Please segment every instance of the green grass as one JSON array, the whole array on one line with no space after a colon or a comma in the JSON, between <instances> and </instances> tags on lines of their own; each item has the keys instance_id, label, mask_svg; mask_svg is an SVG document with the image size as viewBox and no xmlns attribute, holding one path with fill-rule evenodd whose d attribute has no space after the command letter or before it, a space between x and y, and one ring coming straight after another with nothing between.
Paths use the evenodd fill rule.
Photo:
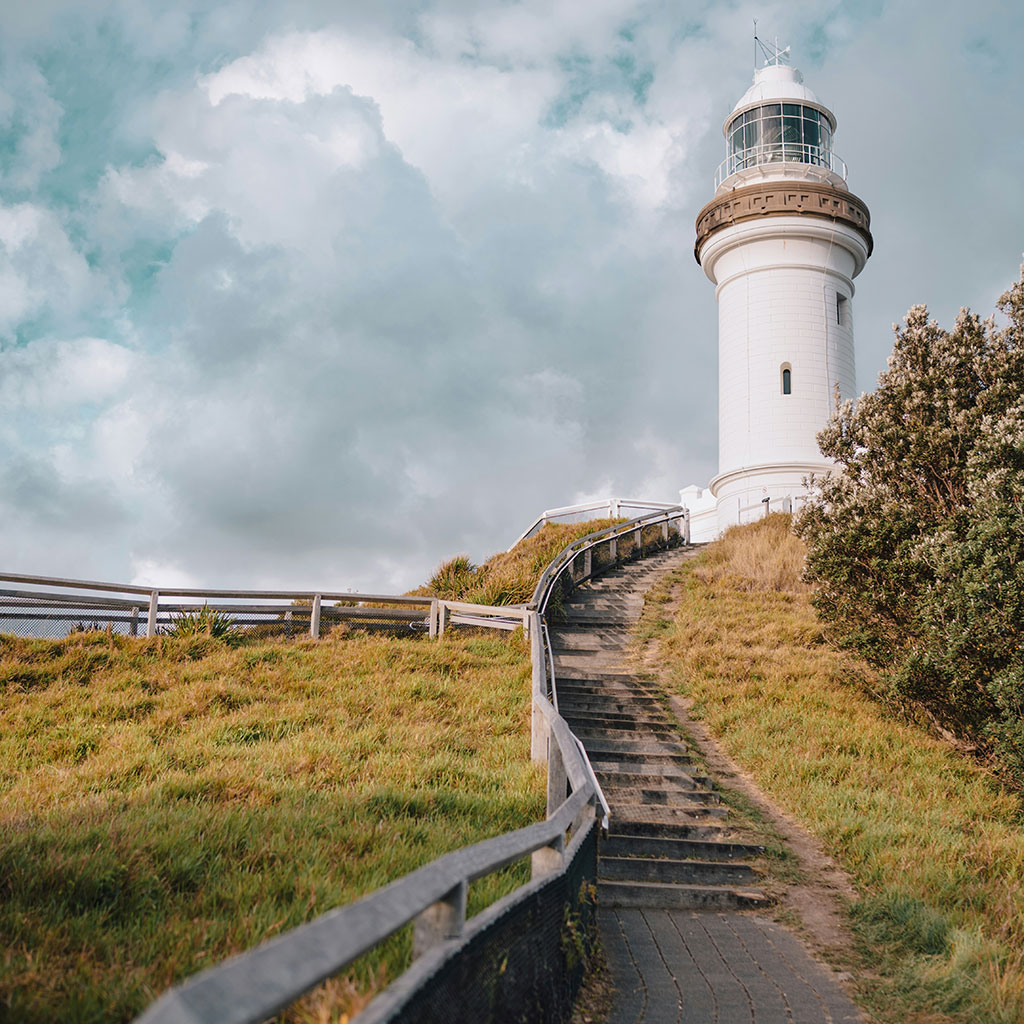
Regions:
<instances>
[{"instance_id":1,"label":"green grass","mask_svg":"<svg viewBox=\"0 0 1024 1024\"><path fill-rule=\"evenodd\" d=\"M865 665L827 645L806 586L799 579L802 551L783 516L734 531L674 577L676 608L657 632L671 686L694 700L693 711L765 791L822 841L828 851L851 875L860 897L848 911L862 965L858 985L862 1003L881 1021L1019 1024L1024 1018L1024 809L1020 795L1001 787L986 769L912 723L899 720L872 696L873 676Z\"/></svg>"},{"instance_id":2,"label":"green grass","mask_svg":"<svg viewBox=\"0 0 1024 1024\"><path fill-rule=\"evenodd\" d=\"M0 639L0 935L0 1018L27 1022L128 1020L161 991L185 976L388 882L443 853L543 817L543 774L529 762L529 658L520 634L398 639L352 633L315 642L256 642L233 648L210 637L135 639L81 632L61 641ZM409 958L408 929L360 964L355 977L334 982L303 1019L320 1019L325 998L336 1014L358 1003ZM471 910L478 909L528 877L526 864L471 888Z\"/></svg>"}]
</instances>

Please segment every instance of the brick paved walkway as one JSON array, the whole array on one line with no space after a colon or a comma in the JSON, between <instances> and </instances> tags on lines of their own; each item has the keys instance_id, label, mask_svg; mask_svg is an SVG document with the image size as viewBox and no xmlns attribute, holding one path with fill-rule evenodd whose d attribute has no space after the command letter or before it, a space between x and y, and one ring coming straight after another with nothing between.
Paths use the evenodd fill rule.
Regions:
<instances>
[{"instance_id":1,"label":"brick paved walkway","mask_svg":"<svg viewBox=\"0 0 1024 1024\"><path fill-rule=\"evenodd\" d=\"M863 1018L828 971L811 958L797 939L784 927L757 914L733 912L718 913L675 910L616 909L598 911L599 928L617 993L607 1024L845 1024L859 1024Z\"/></svg>"}]
</instances>

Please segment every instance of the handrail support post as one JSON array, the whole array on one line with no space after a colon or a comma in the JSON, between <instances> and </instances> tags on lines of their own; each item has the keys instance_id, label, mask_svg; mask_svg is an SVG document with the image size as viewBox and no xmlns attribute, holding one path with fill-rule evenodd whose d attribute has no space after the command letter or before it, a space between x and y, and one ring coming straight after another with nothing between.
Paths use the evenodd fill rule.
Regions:
<instances>
[{"instance_id":1,"label":"handrail support post","mask_svg":"<svg viewBox=\"0 0 1024 1024\"><path fill-rule=\"evenodd\" d=\"M551 817L566 799L568 778L561 749L553 732L549 732L548 743L547 811L547 816Z\"/></svg>"},{"instance_id":2,"label":"handrail support post","mask_svg":"<svg viewBox=\"0 0 1024 1024\"><path fill-rule=\"evenodd\" d=\"M561 871L564 864L565 836L561 833L551 844L533 852L531 856L531 878L536 878Z\"/></svg>"},{"instance_id":3,"label":"handrail support post","mask_svg":"<svg viewBox=\"0 0 1024 1024\"><path fill-rule=\"evenodd\" d=\"M431 602L429 612L429 637L432 639L437 637L438 633L438 600L434 598Z\"/></svg>"},{"instance_id":4,"label":"handrail support post","mask_svg":"<svg viewBox=\"0 0 1024 1024\"><path fill-rule=\"evenodd\" d=\"M413 959L417 958L441 942L458 938L462 935L465 926L468 884L462 879L456 886L415 918L413 932Z\"/></svg>"},{"instance_id":5,"label":"handrail support post","mask_svg":"<svg viewBox=\"0 0 1024 1024\"><path fill-rule=\"evenodd\" d=\"M321 603L321 594L316 594L313 598L311 611L310 624L310 637L313 639L319 639L320 633Z\"/></svg>"},{"instance_id":6,"label":"handrail support post","mask_svg":"<svg viewBox=\"0 0 1024 1024\"><path fill-rule=\"evenodd\" d=\"M147 624L147 637L152 637L156 635L159 600L159 591L153 590L150 595Z\"/></svg>"}]
</instances>

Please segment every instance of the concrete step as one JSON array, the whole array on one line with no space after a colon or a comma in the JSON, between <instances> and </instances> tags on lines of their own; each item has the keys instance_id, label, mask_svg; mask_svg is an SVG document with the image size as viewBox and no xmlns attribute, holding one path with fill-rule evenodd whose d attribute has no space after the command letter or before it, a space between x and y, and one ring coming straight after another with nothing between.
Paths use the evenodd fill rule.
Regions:
<instances>
[{"instance_id":1,"label":"concrete step","mask_svg":"<svg viewBox=\"0 0 1024 1024\"><path fill-rule=\"evenodd\" d=\"M645 741L649 740L670 741L677 739L678 734L674 727L663 723L640 726L633 722L622 723L610 722L605 723L580 721L572 725L572 731L586 744L587 739L602 740Z\"/></svg>"},{"instance_id":2,"label":"concrete step","mask_svg":"<svg viewBox=\"0 0 1024 1024\"><path fill-rule=\"evenodd\" d=\"M708 790L668 787L648 788L626 787L607 785L602 782L602 789L609 803L621 805L640 804L647 806L691 807L711 807L720 805L721 799L718 794Z\"/></svg>"},{"instance_id":3,"label":"concrete step","mask_svg":"<svg viewBox=\"0 0 1024 1024\"><path fill-rule=\"evenodd\" d=\"M733 831L719 820L703 823L654 821L643 818L631 818L620 813L610 818L609 825L609 833L611 837L624 836L723 843L732 841L734 837Z\"/></svg>"},{"instance_id":4,"label":"concrete step","mask_svg":"<svg viewBox=\"0 0 1024 1024\"><path fill-rule=\"evenodd\" d=\"M672 742L653 739L594 738L591 742L584 743L588 756L595 755L599 761L602 754L613 754L619 759L634 760L638 757L657 756L685 756L689 750L682 742Z\"/></svg>"},{"instance_id":5,"label":"concrete step","mask_svg":"<svg viewBox=\"0 0 1024 1024\"><path fill-rule=\"evenodd\" d=\"M555 673L557 678L562 678L568 670L583 670L592 671L596 668L603 668L618 671L624 668L627 657L625 653L617 650L613 652L581 651L569 651L565 649L556 649L554 653Z\"/></svg>"},{"instance_id":6,"label":"concrete step","mask_svg":"<svg viewBox=\"0 0 1024 1024\"><path fill-rule=\"evenodd\" d=\"M621 770L616 768L608 769L595 767L595 772L603 788L621 787L626 788L643 788L674 787L678 789L693 790L699 788L707 788L694 780L693 776L683 769L663 766L624 765ZM629 771L630 767L637 770Z\"/></svg>"},{"instance_id":7,"label":"concrete step","mask_svg":"<svg viewBox=\"0 0 1024 1024\"><path fill-rule=\"evenodd\" d=\"M570 684L563 689L562 683L556 683L559 701L578 711L610 712L617 715L632 715L638 712L653 712L664 715L662 702L655 697L649 697L638 693L628 694L624 693L616 694L608 693L598 689L594 690L584 689Z\"/></svg>"},{"instance_id":8,"label":"concrete step","mask_svg":"<svg viewBox=\"0 0 1024 1024\"><path fill-rule=\"evenodd\" d=\"M676 860L691 858L708 861L727 861L736 859L757 858L764 854L764 846L722 841L665 838L652 836L620 835L609 835L601 840L600 857L661 857Z\"/></svg>"},{"instance_id":9,"label":"concrete step","mask_svg":"<svg viewBox=\"0 0 1024 1024\"><path fill-rule=\"evenodd\" d=\"M631 767L646 766L658 768L675 768L687 771L697 765L692 756L686 753L671 754L648 754L643 752L603 751L592 744L587 750L588 756L596 772L625 771Z\"/></svg>"},{"instance_id":10,"label":"concrete step","mask_svg":"<svg viewBox=\"0 0 1024 1024\"><path fill-rule=\"evenodd\" d=\"M618 802L606 794L613 816L636 823L643 821L662 824L702 824L717 820L724 820L728 815L727 808L719 806L682 806L640 803L628 801Z\"/></svg>"},{"instance_id":11,"label":"concrete step","mask_svg":"<svg viewBox=\"0 0 1024 1024\"><path fill-rule=\"evenodd\" d=\"M566 678L556 673L556 690L560 696L564 693L567 697L585 700L606 701L621 700L625 701L640 700L658 702L659 693L642 682L627 683L614 679L600 680L577 678Z\"/></svg>"},{"instance_id":12,"label":"concrete step","mask_svg":"<svg viewBox=\"0 0 1024 1024\"><path fill-rule=\"evenodd\" d=\"M594 731L605 729L609 735L624 739L631 733L637 737L652 738L678 739L678 732L674 726L665 721L654 718L644 718L629 716L580 714L562 709L561 714L576 732L576 726Z\"/></svg>"},{"instance_id":13,"label":"concrete step","mask_svg":"<svg viewBox=\"0 0 1024 1024\"><path fill-rule=\"evenodd\" d=\"M598 868L598 880L604 880L682 884L743 886L757 883L759 875L749 864L717 861L684 860L642 857L622 857L602 855Z\"/></svg>"},{"instance_id":14,"label":"concrete step","mask_svg":"<svg viewBox=\"0 0 1024 1024\"><path fill-rule=\"evenodd\" d=\"M721 886L689 885L676 885L648 882L598 881L598 906L614 908L711 909L739 909L761 907L768 904L768 898L760 891Z\"/></svg>"}]
</instances>

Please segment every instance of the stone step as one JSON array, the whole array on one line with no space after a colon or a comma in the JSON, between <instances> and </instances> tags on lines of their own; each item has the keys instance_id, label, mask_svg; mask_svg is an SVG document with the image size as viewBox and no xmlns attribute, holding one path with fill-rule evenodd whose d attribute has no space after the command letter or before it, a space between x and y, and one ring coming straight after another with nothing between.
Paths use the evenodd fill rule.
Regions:
<instances>
[{"instance_id":1,"label":"stone step","mask_svg":"<svg viewBox=\"0 0 1024 1024\"><path fill-rule=\"evenodd\" d=\"M647 806L707 807L720 805L721 799L718 794L708 790L667 787L650 788L626 787L607 785L602 782L602 789L608 801L619 805L640 804Z\"/></svg>"},{"instance_id":2,"label":"stone step","mask_svg":"<svg viewBox=\"0 0 1024 1024\"><path fill-rule=\"evenodd\" d=\"M591 671L596 668L604 668L617 671L625 667L626 656L622 651L609 652L583 651L573 652L563 649L555 649L555 670L556 678L561 678L567 670L580 670L584 669Z\"/></svg>"},{"instance_id":3,"label":"stone step","mask_svg":"<svg viewBox=\"0 0 1024 1024\"><path fill-rule=\"evenodd\" d=\"M768 898L759 891L720 886L680 885L646 882L598 881L598 906L613 908L708 909L736 909L760 907L768 904Z\"/></svg>"},{"instance_id":4,"label":"stone step","mask_svg":"<svg viewBox=\"0 0 1024 1024\"><path fill-rule=\"evenodd\" d=\"M613 816L633 823L644 822L663 824L704 824L716 819L722 821L728 816L727 808L719 806L694 806L688 807L658 804L649 804L626 801L619 803L606 794Z\"/></svg>"},{"instance_id":5,"label":"stone step","mask_svg":"<svg viewBox=\"0 0 1024 1024\"><path fill-rule=\"evenodd\" d=\"M685 756L689 750L682 742L672 742L654 739L639 740L635 739L595 738L590 742L584 744L589 757L600 760L602 754L613 754L619 759L634 760L638 757L655 756Z\"/></svg>"},{"instance_id":6,"label":"stone step","mask_svg":"<svg viewBox=\"0 0 1024 1024\"><path fill-rule=\"evenodd\" d=\"M601 855L598 868L598 880L605 880L683 884L742 886L756 883L760 875L749 864L717 861L685 860L643 857Z\"/></svg>"},{"instance_id":7,"label":"stone step","mask_svg":"<svg viewBox=\"0 0 1024 1024\"><path fill-rule=\"evenodd\" d=\"M700 824L684 822L671 822L644 820L619 814L609 818L609 833L611 837L622 836L722 843L732 841L734 837L733 831L719 820Z\"/></svg>"},{"instance_id":8,"label":"stone step","mask_svg":"<svg viewBox=\"0 0 1024 1024\"><path fill-rule=\"evenodd\" d=\"M639 610L645 605L644 597L640 594L631 594L599 595L577 590L572 601L566 602L562 607L569 614L577 610L620 610L624 609Z\"/></svg>"},{"instance_id":9,"label":"stone step","mask_svg":"<svg viewBox=\"0 0 1024 1024\"><path fill-rule=\"evenodd\" d=\"M660 733L666 733L674 738L678 738L676 727L664 719L650 715L602 714L587 712L581 713L560 704L560 712L567 722L576 723L582 727L616 729L620 734L625 730L633 730L638 733L650 730Z\"/></svg>"},{"instance_id":10,"label":"stone step","mask_svg":"<svg viewBox=\"0 0 1024 1024\"><path fill-rule=\"evenodd\" d=\"M620 723L613 722L605 723L580 721L572 726L572 730L586 744L587 739L641 742L648 741L672 741L678 739L678 734L674 727L664 723L639 726L635 722Z\"/></svg>"},{"instance_id":11,"label":"stone step","mask_svg":"<svg viewBox=\"0 0 1024 1024\"><path fill-rule=\"evenodd\" d=\"M675 860L693 859L709 861L728 861L736 859L756 858L764 855L764 846L724 841L667 838L652 836L626 835L609 835L601 840L600 857L660 857Z\"/></svg>"},{"instance_id":12,"label":"stone step","mask_svg":"<svg viewBox=\"0 0 1024 1024\"><path fill-rule=\"evenodd\" d=\"M595 766L595 772L603 788L623 787L628 788L661 787L670 786L682 789L695 790L700 786L706 789L683 769L662 766L624 765L624 770L599 768ZM629 768L644 770L629 771Z\"/></svg>"},{"instance_id":13,"label":"stone step","mask_svg":"<svg viewBox=\"0 0 1024 1024\"><path fill-rule=\"evenodd\" d=\"M672 724L658 705L629 705L622 702L617 703L588 701L580 702L573 699L566 699L565 695L559 694L559 710L563 717L584 721L636 722L641 724L649 722L664 725Z\"/></svg>"},{"instance_id":14,"label":"stone step","mask_svg":"<svg viewBox=\"0 0 1024 1024\"><path fill-rule=\"evenodd\" d=\"M657 698L637 695L603 695L598 691L586 691L571 687L564 689L559 684L558 688L559 703L580 712L599 712L624 714L644 713L651 712L664 714L663 706Z\"/></svg>"},{"instance_id":15,"label":"stone step","mask_svg":"<svg viewBox=\"0 0 1024 1024\"><path fill-rule=\"evenodd\" d=\"M641 752L603 751L592 744L587 749L588 756L595 771L621 771L634 767L645 765L658 768L678 768L686 771L697 765L692 756L686 753L674 754L648 754Z\"/></svg>"},{"instance_id":16,"label":"stone step","mask_svg":"<svg viewBox=\"0 0 1024 1024\"><path fill-rule=\"evenodd\" d=\"M595 667L592 671L572 669L563 676L561 672L556 675L560 685L563 680L569 682L582 682L594 685L636 683L635 674L623 670Z\"/></svg>"},{"instance_id":17,"label":"stone step","mask_svg":"<svg viewBox=\"0 0 1024 1024\"><path fill-rule=\"evenodd\" d=\"M618 680L594 680L566 678L556 674L556 689L560 696L563 693L572 698L606 701L623 700L633 700L658 701L658 693L643 683L625 683Z\"/></svg>"},{"instance_id":18,"label":"stone step","mask_svg":"<svg viewBox=\"0 0 1024 1024\"><path fill-rule=\"evenodd\" d=\"M574 626L617 627L627 628L634 625L639 619L639 615L629 616L619 613L608 612L604 613L594 613L574 612L567 617L567 624Z\"/></svg>"}]
</instances>

